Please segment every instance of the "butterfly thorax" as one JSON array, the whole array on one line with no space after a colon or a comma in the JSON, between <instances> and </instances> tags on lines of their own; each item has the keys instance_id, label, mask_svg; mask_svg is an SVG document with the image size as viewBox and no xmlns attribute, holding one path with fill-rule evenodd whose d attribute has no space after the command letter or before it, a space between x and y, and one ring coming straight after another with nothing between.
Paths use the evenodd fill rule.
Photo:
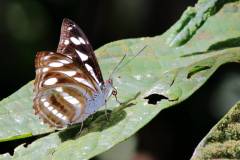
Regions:
<instances>
[{"instance_id":1,"label":"butterfly thorax","mask_svg":"<svg viewBox=\"0 0 240 160\"><path fill-rule=\"evenodd\" d=\"M78 122L81 122L89 116L96 112L101 107L105 105L106 105L107 101L107 99L111 96L112 90L112 82L111 80L107 80L101 88L101 92L95 92L91 99L88 99L87 102L85 111L85 115L82 120L81 118Z\"/></svg>"}]
</instances>

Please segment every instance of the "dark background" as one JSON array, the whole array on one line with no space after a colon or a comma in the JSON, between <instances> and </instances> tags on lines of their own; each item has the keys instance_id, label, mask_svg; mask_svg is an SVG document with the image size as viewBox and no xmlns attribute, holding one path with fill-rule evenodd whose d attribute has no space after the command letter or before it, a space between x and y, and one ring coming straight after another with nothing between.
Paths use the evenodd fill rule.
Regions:
<instances>
[{"instance_id":1,"label":"dark background","mask_svg":"<svg viewBox=\"0 0 240 160\"><path fill-rule=\"evenodd\" d=\"M1 90L0 94L0 98L6 97L34 78L35 74L34 67L34 57L37 51L45 50L49 50L55 51L58 42L61 23L63 18L69 18L75 21L83 30L88 37L94 49L95 49L109 42L121 39L139 37L160 35L178 20L184 10L189 6L193 6L197 0L170 0L166 1L152 0L96 0L92 1L74 0L65 1L61 0L24 0L20 1L6 0L0 0L0 69L1 77L0 86ZM177 106L163 111L152 121L138 133L138 153L147 153L157 160L185 159L189 159L196 146L203 137L208 131L228 109L232 105L240 98L240 76L239 65L235 64L229 64L220 68L206 84L189 99ZM1 153L6 151L6 147L0 150ZM5 147L1 144L0 147ZM225 101L219 101L220 99Z\"/></svg>"}]
</instances>

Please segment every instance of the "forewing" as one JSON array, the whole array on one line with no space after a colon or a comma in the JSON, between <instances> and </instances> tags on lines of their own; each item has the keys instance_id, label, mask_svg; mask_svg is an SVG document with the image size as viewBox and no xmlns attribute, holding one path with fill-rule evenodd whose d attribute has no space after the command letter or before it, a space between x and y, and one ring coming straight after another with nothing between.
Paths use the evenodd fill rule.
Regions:
<instances>
[{"instance_id":1,"label":"forewing","mask_svg":"<svg viewBox=\"0 0 240 160\"><path fill-rule=\"evenodd\" d=\"M36 74L34 93L35 93L34 101L34 105L35 113L40 115L41 118L43 118L44 122L56 127L62 127L74 123L81 118L82 114L84 114L84 110L86 106L86 101L92 97L94 93L95 93L101 90L93 78L77 63L70 58L65 55L59 53L47 52L39 52L37 55L35 60Z\"/></svg>"},{"instance_id":2,"label":"forewing","mask_svg":"<svg viewBox=\"0 0 240 160\"><path fill-rule=\"evenodd\" d=\"M74 61L79 62L81 61L80 65L83 65L90 74L99 85L101 85L104 83L101 71L95 55L91 46L87 38L83 32L78 25L74 22L70 20L65 18L63 21L61 29L60 41L57 50L58 53L61 53L68 56L74 60Z\"/></svg>"}]
</instances>

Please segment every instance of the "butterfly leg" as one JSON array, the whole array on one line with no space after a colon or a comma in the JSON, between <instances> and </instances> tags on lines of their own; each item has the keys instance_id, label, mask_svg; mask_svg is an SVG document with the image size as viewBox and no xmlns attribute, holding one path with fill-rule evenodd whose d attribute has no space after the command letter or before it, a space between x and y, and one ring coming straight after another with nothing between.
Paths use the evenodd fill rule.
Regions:
<instances>
[{"instance_id":1,"label":"butterfly leg","mask_svg":"<svg viewBox=\"0 0 240 160\"><path fill-rule=\"evenodd\" d=\"M114 96L117 103L119 103L119 105L125 104L121 102L120 102L117 97L117 89L113 87L112 95Z\"/></svg>"},{"instance_id":2,"label":"butterfly leg","mask_svg":"<svg viewBox=\"0 0 240 160\"><path fill-rule=\"evenodd\" d=\"M93 120L94 116L93 114L89 115L91 116L90 119L91 120Z\"/></svg>"},{"instance_id":3,"label":"butterfly leg","mask_svg":"<svg viewBox=\"0 0 240 160\"><path fill-rule=\"evenodd\" d=\"M83 129L83 126L84 124L82 120L79 132L77 133L75 137L77 138L80 137Z\"/></svg>"},{"instance_id":4,"label":"butterfly leg","mask_svg":"<svg viewBox=\"0 0 240 160\"><path fill-rule=\"evenodd\" d=\"M83 129L83 124L84 126L83 120L81 123L80 131L79 131L80 133L80 135Z\"/></svg>"},{"instance_id":5,"label":"butterfly leg","mask_svg":"<svg viewBox=\"0 0 240 160\"><path fill-rule=\"evenodd\" d=\"M107 100L105 100L105 109L104 110L106 119L109 120L108 114L107 111Z\"/></svg>"}]
</instances>

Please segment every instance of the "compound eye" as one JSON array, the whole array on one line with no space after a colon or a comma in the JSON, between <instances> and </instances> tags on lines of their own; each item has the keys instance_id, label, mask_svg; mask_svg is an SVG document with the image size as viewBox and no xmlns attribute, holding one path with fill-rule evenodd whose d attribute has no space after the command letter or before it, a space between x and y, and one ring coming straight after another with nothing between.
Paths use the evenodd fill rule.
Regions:
<instances>
[{"instance_id":1,"label":"compound eye","mask_svg":"<svg viewBox=\"0 0 240 160\"><path fill-rule=\"evenodd\" d=\"M115 88L112 92L112 95L115 96L117 95L117 90Z\"/></svg>"}]
</instances>

